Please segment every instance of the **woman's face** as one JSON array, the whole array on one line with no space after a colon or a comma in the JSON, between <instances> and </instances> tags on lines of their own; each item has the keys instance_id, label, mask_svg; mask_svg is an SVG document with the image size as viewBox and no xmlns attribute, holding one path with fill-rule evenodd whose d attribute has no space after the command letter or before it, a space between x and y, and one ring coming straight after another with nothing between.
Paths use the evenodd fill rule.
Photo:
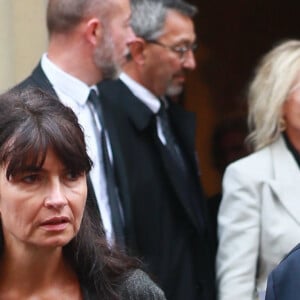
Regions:
<instances>
[{"instance_id":1,"label":"woman's face","mask_svg":"<svg viewBox=\"0 0 300 300\"><path fill-rule=\"evenodd\" d=\"M286 132L291 139L295 138L299 140L300 132L300 85L299 88L294 89L289 95L283 106L283 115L286 125Z\"/></svg>"},{"instance_id":2,"label":"woman's face","mask_svg":"<svg viewBox=\"0 0 300 300\"><path fill-rule=\"evenodd\" d=\"M45 161L42 167L38 169L29 166L27 170L7 180L6 175L6 166L0 167L0 211L6 251L31 247L58 247L66 245L78 232L82 218L87 194L86 178L85 174L75 175L62 164L57 158L52 150L48 150Z\"/></svg>"}]
</instances>

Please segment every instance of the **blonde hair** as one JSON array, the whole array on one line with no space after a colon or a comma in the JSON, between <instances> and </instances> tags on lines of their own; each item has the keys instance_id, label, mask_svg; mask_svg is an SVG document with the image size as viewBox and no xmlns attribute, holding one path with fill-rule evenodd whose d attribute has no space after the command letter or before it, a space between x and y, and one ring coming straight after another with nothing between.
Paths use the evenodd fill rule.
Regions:
<instances>
[{"instance_id":1,"label":"blonde hair","mask_svg":"<svg viewBox=\"0 0 300 300\"><path fill-rule=\"evenodd\" d=\"M284 103L287 99L288 95L296 82L300 69L300 41L296 40L291 40L283 42L274 48L264 56L256 69L255 76L249 87L248 100L248 124L250 133L247 138L247 142L252 149L256 151L270 144L279 138L280 134L284 129L283 127L282 108Z\"/></svg>"}]
</instances>

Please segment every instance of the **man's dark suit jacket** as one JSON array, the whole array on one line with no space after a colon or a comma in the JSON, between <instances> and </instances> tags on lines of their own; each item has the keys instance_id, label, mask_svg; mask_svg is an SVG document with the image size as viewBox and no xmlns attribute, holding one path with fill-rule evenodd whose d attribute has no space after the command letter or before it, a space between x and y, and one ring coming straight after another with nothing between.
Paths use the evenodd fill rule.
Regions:
<instances>
[{"instance_id":1,"label":"man's dark suit jacket","mask_svg":"<svg viewBox=\"0 0 300 300\"><path fill-rule=\"evenodd\" d=\"M195 116L174 103L170 103L169 111L172 124L190 171L190 188L187 192L182 185L182 177L177 171L157 136L156 117L140 100L136 98L121 80L115 81L104 81L99 84L100 97L110 135L114 157L117 158L117 173L124 179L120 189L125 215L125 221L127 225L128 247L145 262L154 277L165 292L167 299L176 300L192 300L213 299L214 273L207 230L206 210L195 157Z\"/></svg>"},{"instance_id":2,"label":"man's dark suit jacket","mask_svg":"<svg viewBox=\"0 0 300 300\"><path fill-rule=\"evenodd\" d=\"M28 88L38 88L51 95L55 98L59 99L52 85L46 76L42 69L40 64L33 70L32 74L10 90L15 91L21 91ZM91 181L88 176L87 181L88 191L87 202L86 206L89 211L89 214L99 231L104 235L101 218L99 210L93 187Z\"/></svg>"},{"instance_id":3,"label":"man's dark suit jacket","mask_svg":"<svg viewBox=\"0 0 300 300\"><path fill-rule=\"evenodd\" d=\"M282 261L271 273L269 276L267 285L266 300L300 300L300 244L298 244Z\"/></svg>"}]
</instances>

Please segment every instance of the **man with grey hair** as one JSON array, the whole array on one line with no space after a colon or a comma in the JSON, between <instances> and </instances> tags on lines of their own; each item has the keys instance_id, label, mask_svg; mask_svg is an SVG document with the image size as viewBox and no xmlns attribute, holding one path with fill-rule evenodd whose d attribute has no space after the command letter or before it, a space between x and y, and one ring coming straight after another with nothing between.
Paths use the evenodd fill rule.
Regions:
<instances>
[{"instance_id":1,"label":"man with grey hair","mask_svg":"<svg viewBox=\"0 0 300 300\"><path fill-rule=\"evenodd\" d=\"M47 10L47 25L49 36L49 44L47 52L43 55L39 64L30 76L18 85L15 89L23 89L29 86L39 87L55 96L64 104L71 107L77 115L80 123L84 130L88 153L94 164L89 177L89 198L96 201L88 201L94 215L100 218L108 241L112 244L118 243L120 247L124 246L124 223L122 209L118 193L113 163L114 159L111 154L109 133L105 129L105 123L97 97L98 91L96 84L103 79L117 77L121 67L124 62L128 53L128 45L135 37L130 25L131 12L129 0L49 0Z\"/></svg>"},{"instance_id":2,"label":"man with grey hair","mask_svg":"<svg viewBox=\"0 0 300 300\"><path fill-rule=\"evenodd\" d=\"M112 121L110 126L119 145L114 147L114 139L112 139L113 148L123 160L122 172L128 181L128 187L121 189L121 193L129 195L129 202L124 204L125 213L127 217L131 243L130 247L145 263L165 292L167 299L178 300L214 300L214 266L207 224L207 214L195 156L195 114L183 110L179 105L166 99L165 95L175 96L182 91L187 71L193 70L196 66L194 55L196 36L192 19L197 11L195 7L181 0L131 0L132 26L137 38L130 43L130 51L127 62L123 66L123 72L117 81L103 81L100 85L101 95L107 118Z\"/></svg>"}]
</instances>

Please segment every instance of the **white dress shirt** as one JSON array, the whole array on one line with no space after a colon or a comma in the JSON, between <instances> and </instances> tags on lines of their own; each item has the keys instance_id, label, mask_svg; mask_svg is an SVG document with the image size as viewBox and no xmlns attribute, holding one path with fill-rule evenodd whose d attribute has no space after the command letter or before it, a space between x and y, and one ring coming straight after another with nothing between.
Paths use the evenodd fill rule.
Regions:
<instances>
[{"instance_id":1,"label":"white dress shirt","mask_svg":"<svg viewBox=\"0 0 300 300\"><path fill-rule=\"evenodd\" d=\"M88 154L93 162L93 169L89 172L100 211L103 225L105 230L107 239L109 243L113 243L114 239L109 202L106 186L106 180L102 158L102 152L100 140L101 125L97 117L87 102L87 99L92 88L98 91L96 86L90 87L83 82L67 73L62 70L48 59L47 54L43 54L41 61L41 66L48 79L52 85L60 100L63 104L70 107L74 111L78 118L79 124L83 127Z\"/></svg>"}]
</instances>

